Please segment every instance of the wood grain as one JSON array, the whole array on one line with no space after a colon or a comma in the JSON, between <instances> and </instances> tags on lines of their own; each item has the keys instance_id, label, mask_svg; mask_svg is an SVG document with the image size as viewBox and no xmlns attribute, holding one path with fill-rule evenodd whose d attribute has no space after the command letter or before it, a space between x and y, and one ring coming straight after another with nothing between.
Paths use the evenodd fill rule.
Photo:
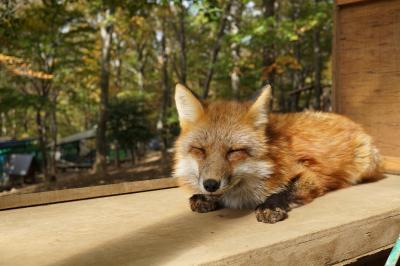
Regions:
<instances>
[{"instance_id":1,"label":"wood grain","mask_svg":"<svg viewBox=\"0 0 400 266\"><path fill-rule=\"evenodd\" d=\"M130 182L126 182L115 184L97 186L78 188L60 190L34 193L8 195L0 197L0 210L19 207L23 207L46 204L52 203L94 198L108 196L138 192L162 189L167 188L177 187L178 184L175 178L162 178L158 179Z\"/></svg>"},{"instance_id":2,"label":"wood grain","mask_svg":"<svg viewBox=\"0 0 400 266\"><path fill-rule=\"evenodd\" d=\"M334 110L349 117L363 125L367 132L373 136L378 147L383 155L395 157L400 157L400 18L400 1L381 0L383 1L364 1L355 5L336 6L335 19L334 50ZM350 1L337 1L338 5Z\"/></svg>"},{"instance_id":3,"label":"wood grain","mask_svg":"<svg viewBox=\"0 0 400 266\"><path fill-rule=\"evenodd\" d=\"M167 189L142 193L135 193L119 196L35 207L10 210L0 212L0 245L1 249L0 265L24 266L29 265L65 265L80 266L93 265L97 266L122 265L270 265L344 265L356 258L390 247L398 238L400 227L400 178L396 176L390 176L380 181L347 188L330 193L290 212L288 219L272 225L257 222L253 211L224 209L214 212L200 214L192 212L188 205L188 194L180 189Z\"/></svg>"}]
</instances>

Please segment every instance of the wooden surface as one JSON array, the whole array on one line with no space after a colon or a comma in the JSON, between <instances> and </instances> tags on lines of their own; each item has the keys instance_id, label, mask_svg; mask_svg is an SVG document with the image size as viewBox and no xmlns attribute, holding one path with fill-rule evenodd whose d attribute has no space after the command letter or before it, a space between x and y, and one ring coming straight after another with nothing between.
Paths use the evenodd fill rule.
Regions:
<instances>
[{"instance_id":1,"label":"wooden surface","mask_svg":"<svg viewBox=\"0 0 400 266\"><path fill-rule=\"evenodd\" d=\"M375 1L373 0L335 0L336 5L343 5L356 3L370 1ZM377 1L381 1L379 0L374 0Z\"/></svg>"},{"instance_id":2,"label":"wooden surface","mask_svg":"<svg viewBox=\"0 0 400 266\"><path fill-rule=\"evenodd\" d=\"M378 182L355 186L330 193L290 212L287 220L274 224L265 224L257 222L253 211L223 210L204 214L192 213L188 205L188 195L180 189L168 189L63 203L0 211L0 265L52 265L97 265L196 265L200 264L213 265L334 265L391 246L400 232L400 176L390 176Z\"/></svg>"},{"instance_id":3,"label":"wooden surface","mask_svg":"<svg viewBox=\"0 0 400 266\"><path fill-rule=\"evenodd\" d=\"M373 136L382 154L388 156L400 158L400 0L383 0L381 1L365 1L355 4L336 7L335 21L334 60L334 110L345 115L362 124L367 131Z\"/></svg>"},{"instance_id":4,"label":"wooden surface","mask_svg":"<svg viewBox=\"0 0 400 266\"><path fill-rule=\"evenodd\" d=\"M50 203L70 201L72 200L85 199L99 197L122 194L145 191L167 188L175 187L179 186L175 178L164 178L160 179L131 182L126 182L115 184L68 189L44 192L21 194L13 194L0 197L0 210L13 208L31 206Z\"/></svg>"}]
</instances>

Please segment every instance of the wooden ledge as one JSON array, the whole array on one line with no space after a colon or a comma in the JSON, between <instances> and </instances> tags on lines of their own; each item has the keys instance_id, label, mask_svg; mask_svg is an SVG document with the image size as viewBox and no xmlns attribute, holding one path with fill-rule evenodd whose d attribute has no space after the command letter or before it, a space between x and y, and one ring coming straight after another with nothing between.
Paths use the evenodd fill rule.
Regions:
<instances>
[{"instance_id":1,"label":"wooden ledge","mask_svg":"<svg viewBox=\"0 0 400 266\"><path fill-rule=\"evenodd\" d=\"M396 176L390 176L377 182L355 186L330 193L302 207L292 210L287 220L272 225L258 223L252 211L224 210L203 214L192 213L189 209L187 200L189 195L178 189L169 189L48 205L0 211L0 231L2 235L0 239L0 265L45 265L195 265L199 264L216 265L240 264L245 265L303 265L306 260L308 265L330 265L339 264L392 245L400 232L400 178Z\"/></svg>"},{"instance_id":2,"label":"wooden ledge","mask_svg":"<svg viewBox=\"0 0 400 266\"><path fill-rule=\"evenodd\" d=\"M34 193L5 195L0 197L0 210L21 207L25 207L51 203L71 201L74 200L85 199L108 196L130 193L148 191L167 188L177 187L179 182L174 178L163 178L159 179L130 182L125 182L114 184L77 188L42 192Z\"/></svg>"},{"instance_id":3,"label":"wooden ledge","mask_svg":"<svg viewBox=\"0 0 400 266\"><path fill-rule=\"evenodd\" d=\"M397 157L383 156L384 162L384 167L385 173L394 174L400 174L400 157Z\"/></svg>"},{"instance_id":4,"label":"wooden ledge","mask_svg":"<svg viewBox=\"0 0 400 266\"><path fill-rule=\"evenodd\" d=\"M335 0L336 5L340 6L350 4L358 3L372 1L374 0Z\"/></svg>"}]
</instances>

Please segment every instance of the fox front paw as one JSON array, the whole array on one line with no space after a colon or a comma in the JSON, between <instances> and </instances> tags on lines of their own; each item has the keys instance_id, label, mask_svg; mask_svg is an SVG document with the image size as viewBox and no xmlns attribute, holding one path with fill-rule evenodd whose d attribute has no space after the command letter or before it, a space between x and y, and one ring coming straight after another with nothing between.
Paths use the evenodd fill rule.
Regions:
<instances>
[{"instance_id":1,"label":"fox front paw","mask_svg":"<svg viewBox=\"0 0 400 266\"><path fill-rule=\"evenodd\" d=\"M271 223L275 223L282 220L286 219L288 216L287 211L278 207L276 208L270 208L266 207L262 204L257 207L255 211L256 217L258 222Z\"/></svg>"},{"instance_id":2,"label":"fox front paw","mask_svg":"<svg viewBox=\"0 0 400 266\"><path fill-rule=\"evenodd\" d=\"M195 194L189 199L191 210L195 212L204 213L214 211L220 208L220 205L218 201L210 198L208 198L204 195L199 194Z\"/></svg>"}]
</instances>

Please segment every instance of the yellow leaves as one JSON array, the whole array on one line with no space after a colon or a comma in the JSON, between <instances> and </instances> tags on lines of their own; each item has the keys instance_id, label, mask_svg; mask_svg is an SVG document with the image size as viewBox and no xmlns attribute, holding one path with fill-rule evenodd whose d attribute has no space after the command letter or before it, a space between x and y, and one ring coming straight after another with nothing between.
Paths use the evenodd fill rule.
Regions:
<instances>
[{"instance_id":1,"label":"yellow leaves","mask_svg":"<svg viewBox=\"0 0 400 266\"><path fill-rule=\"evenodd\" d=\"M15 69L10 69L12 73L17 74L15 75L26 76L40 79L47 80L54 78L52 74L48 74L41 72L35 71L28 69L23 69L13 68Z\"/></svg>"},{"instance_id":2,"label":"yellow leaves","mask_svg":"<svg viewBox=\"0 0 400 266\"><path fill-rule=\"evenodd\" d=\"M280 67L286 66L290 68L295 70L299 70L301 69L301 65L300 64L297 60L297 59L290 55L284 55L282 56L278 56L275 62L279 65L277 66L282 66Z\"/></svg>"},{"instance_id":3,"label":"yellow leaves","mask_svg":"<svg viewBox=\"0 0 400 266\"><path fill-rule=\"evenodd\" d=\"M299 63L297 59L290 55L281 55L276 58L274 63L266 67L262 70L262 78L263 80L267 80L269 75L273 72L276 74L280 75L284 74L286 68L288 68L294 70L299 70L302 68L300 63Z\"/></svg>"},{"instance_id":4,"label":"yellow leaves","mask_svg":"<svg viewBox=\"0 0 400 266\"><path fill-rule=\"evenodd\" d=\"M139 27L143 27L146 22L145 18L141 16L132 16L131 19L131 23L134 25Z\"/></svg>"},{"instance_id":5,"label":"yellow leaves","mask_svg":"<svg viewBox=\"0 0 400 266\"><path fill-rule=\"evenodd\" d=\"M3 55L5 54L0 54L0 62L8 64L19 64L23 63L23 60L19 58L11 56Z\"/></svg>"},{"instance_id":6,"label":"yellow leaves","mask_svg":"<svg viewBox=\"0 0 400 266\"><path fill-rule=\"evenodd\" d=\"M20 58L15 57L6 55L0 53L0 63L2 63L6 65L7 69L11 72L16 75L22 76L26 76L40 79L47 80L51 79L54 77L52 74L44 73L46 72L37 71L30 69L30 63L27 62Z\"/></svg>"}]
</instances>

